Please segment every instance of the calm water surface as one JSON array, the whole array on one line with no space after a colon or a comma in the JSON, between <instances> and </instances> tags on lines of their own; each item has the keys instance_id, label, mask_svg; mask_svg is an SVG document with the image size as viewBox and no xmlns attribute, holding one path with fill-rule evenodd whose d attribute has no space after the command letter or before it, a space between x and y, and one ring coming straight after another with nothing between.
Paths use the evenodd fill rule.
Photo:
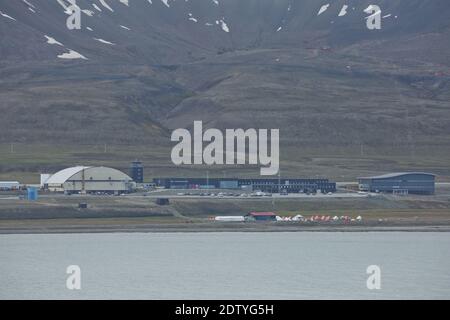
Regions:
<instances>
[{"instance_id":1,"label":"calm water surface","mask_svg":"<svg viewBox=\"0 0 450 320\"><path fill-rule=\"evenodd\" d=\"M73 234L51 235L0 235L0 299L220 299L407 299L450 299L450 233L304 233L182 233L160 234ZM70 265L80 265L82 287L79 292L66 289L66 268ZM370 265L378 265L381 269L381 290L368 290L366 286L366 268Z\"/></svg>"}]
</instances>

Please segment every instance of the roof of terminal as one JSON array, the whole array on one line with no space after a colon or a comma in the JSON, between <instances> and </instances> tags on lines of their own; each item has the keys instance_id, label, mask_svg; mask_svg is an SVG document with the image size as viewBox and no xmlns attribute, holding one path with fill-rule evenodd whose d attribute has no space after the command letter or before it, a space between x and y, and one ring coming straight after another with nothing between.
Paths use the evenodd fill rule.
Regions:
<instances>
[{"instance_id":1,"label":"roof of terminal","mask_svg":"<svg viewBox=\"0 0 450 320\"><path fill-rule=\"evenodd\" d=\"M252 212L248 215L255 216L275 216L276 214L272 212Z\"/></svg>"},{"instance_id":2,"label":"roof of terminal","mask_svg":"<svg viewBox=\"0 0 450 320\"><path fill-rule=\"evenodd\" d=\"M434 174L421 172L398 172L396 173L391 173L382 175L365 177L360 177L357 179L380 179L393 178L408 175L422 175L435 176Z\"/></svg>"}]
</instances>

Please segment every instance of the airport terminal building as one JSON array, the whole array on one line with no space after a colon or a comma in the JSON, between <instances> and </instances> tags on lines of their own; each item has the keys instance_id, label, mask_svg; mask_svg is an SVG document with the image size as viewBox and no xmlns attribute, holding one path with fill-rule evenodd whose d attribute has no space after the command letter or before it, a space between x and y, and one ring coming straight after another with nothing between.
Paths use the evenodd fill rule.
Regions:
<instances>
[{"instance_id":1,"label":"airport terminal building","mask_svg":"<svg viewBox=\"0 0 450 320\"><path fill-rule=\"evenodd\" d=\"M324 192L325 193L336 191L336 182L331 182L327 179L286 179L270 178L248 179L224 178L213 178L209 179L203 178L157 178L152 181L158 186L168 189L243 189L273 193L283 192L292 193Z\"/></svg>"},{"instance_id":2,"label":"airport terminal building","mask_svg":"<svg viewBox=\"0 0 450 320\"><path fill-rule=\"evenodd\" d=\"M435 193L435 176L434 174L418 172L406 172L402 173L394 173L377 176L358 178L359 182L359 188L361 191L374 192L384 192L396 194L421 194L430 195Z\"/></svg>"}]
</instances>

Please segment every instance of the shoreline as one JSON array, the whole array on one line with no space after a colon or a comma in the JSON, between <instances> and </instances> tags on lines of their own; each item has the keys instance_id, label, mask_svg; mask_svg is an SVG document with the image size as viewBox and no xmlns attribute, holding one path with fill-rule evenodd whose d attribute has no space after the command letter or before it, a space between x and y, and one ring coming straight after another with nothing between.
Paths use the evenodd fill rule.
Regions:
<instances>
[{"instance_id":1,"label":"shoreline","mask_svg":"<svg viewBox=\"0 0 450 320\"><path fill-rule=\"evenodd\" d=\"M172 233L227 232L450 232L450 204L447 193L442 193L432 197L396 197L386 196L348 199L328 198L293 199L281 198L274 202L270 199L173 199L168 206L159 206L151 199L144 197L103 197L89 196L79 197L51 195L34 202L19 200L2 201L0 208L0 234L48 234L113 233ZM282 217L292 217L301 213L308 222L224 222L212 221L215 216L243 216L250 212L265 212L269 210ZM312 216L337 216L362 217L362 221L347 222L341 221L309 221ZM79 208L79 203L87 203L88 209Z\"/></svg>"},{"instance_id":2,"label":"shoreline","mask_svg":"<svg viewBox=\"0 0 450 320\"><path fill-rule=\"evenodd\" d=\"M280 225L260 223L255 223L237 226L235 225L215 225L195 224L185 225L180 224L166 225L161 224L147 225L98 225L94 226L84 225L50 226L46 225L26 226L0 227L0 235L29 234L90 234L113 233L236 233L241 232L250 233L303 232L388 232L450 232L450 225L441 225L437 224L425 225L411 225L406 224L377 226L365 225L314 226L302 225Z\"/></svg>"}]
</instances>

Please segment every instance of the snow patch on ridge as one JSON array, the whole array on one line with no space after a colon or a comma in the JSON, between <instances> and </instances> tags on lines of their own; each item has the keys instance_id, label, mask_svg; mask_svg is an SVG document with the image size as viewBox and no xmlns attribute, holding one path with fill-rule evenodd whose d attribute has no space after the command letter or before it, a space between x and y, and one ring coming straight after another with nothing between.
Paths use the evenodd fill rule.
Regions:
<instances>
[{"instance_id":1,"label":"snow patch on ridge","mask_svg":"<svg viewBox=\"0 0 450 320\"><path fill-rule=\"evenodd\" d=\"M70 48L68 53L64 53L60 55L57 56L58 58L63 59L70 59L68 60L79 59L88 60L88 59L79 53L73 50L70 50Z\"/></svg>"}]
</instances>

